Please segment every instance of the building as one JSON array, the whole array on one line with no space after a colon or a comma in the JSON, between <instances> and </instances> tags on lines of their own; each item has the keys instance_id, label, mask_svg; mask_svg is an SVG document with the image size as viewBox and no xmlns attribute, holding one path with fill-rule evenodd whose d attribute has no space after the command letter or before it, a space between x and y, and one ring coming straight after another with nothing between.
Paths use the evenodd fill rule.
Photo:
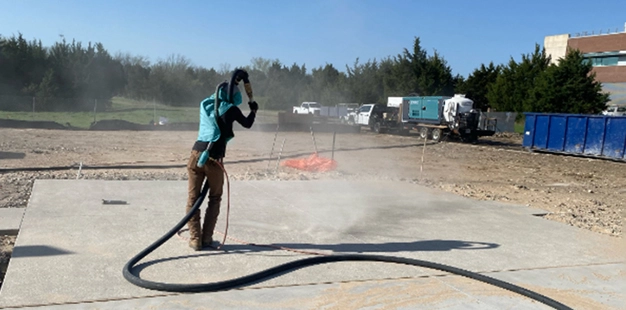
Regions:
<instances>
[{"instance_id":1,"label":"building","mask_svg":"<svg viewBox=\"0 0 626 310\"><path fill-rule=\"evenodd\" d=\"M580 33L573 35L567 34L546 36L544 40L544 46L546 53L552 58L552 62L556 63L559 59L564 57L568 48L576 49L580 50L583 54L593 64L593 71L596 75L596 79L601 82L605 91L610 93L610 100L609 105L626 105L626 23L622 33L617 30L613 32L609 31L604 32Z\"/></svg>"}]
</instances>

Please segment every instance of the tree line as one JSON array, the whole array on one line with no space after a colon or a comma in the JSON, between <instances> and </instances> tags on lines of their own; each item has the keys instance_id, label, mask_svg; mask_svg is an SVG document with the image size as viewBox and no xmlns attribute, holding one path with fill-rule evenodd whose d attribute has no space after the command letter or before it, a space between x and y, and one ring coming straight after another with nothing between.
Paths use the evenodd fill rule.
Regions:
<instances>
[{"instance_id":1,"label":"tree line","mask_svg":"<svg viewBox=\"0 0 626 310\"><path fill-rule=\"evenodd\" d=\"M308 70L305 64L284 65L279 59L253 58L249 64L241 67L249 71L257 101L263 109L285 110L303 101L316 101L330 106L340 103L386 103L386 97L411 95L432 96L451 96L456 93L462 93L474 100L477 109L522 112L598 113L604 110L609 99L591 72L592 66L578 50L572 50L557 64L550 64L550 57L537 45L532 53L522 55L521 61L510 60L506 65L482 64L466 77L454 75L445 58L436 51L430 54L422 48L420 38L416 37L411 48L405 48L397 55L363 62L358 58L342 72L331 63ZM219 69L196 66L185 56L175 55L152 63L145 57L121 53L112 56L101 43L68 42L63 38L49 47L44 47L40 40L28 41L20 34L8 38L0 36L0 110L30 110L29 97L41 98L38 105L42 110L79 111L93 108L93 98L107 106L113 96L121 96L133 99L155 101L172 106L194 106L214 92L216 85L229 78L233 68L224 63Z\"/></svg>"}]
</instances>

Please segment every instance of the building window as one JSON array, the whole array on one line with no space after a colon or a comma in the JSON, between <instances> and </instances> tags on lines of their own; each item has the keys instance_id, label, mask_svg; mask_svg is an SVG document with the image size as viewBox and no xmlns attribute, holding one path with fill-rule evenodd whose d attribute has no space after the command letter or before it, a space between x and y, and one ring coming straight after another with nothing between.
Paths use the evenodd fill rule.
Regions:
<instances>
[{"instance_id":1,"label":"building window","mask_svg":"<svg viewBox=\"0 0 626 310\"><path fill-rule=\"evenodd\" d=\"M619 52L607 52L605 53L592 53L584 54L585 60L590 63L595 67L600 66L617 66L620 62L620 56Z\"/></svg>"},{"instance_id":2,"label":"building window","mask_svg":"<svg viewBox=\"0 0 626 310\"><path fill-rule=\"evenodd\" d=\"M593 67L594 66L613 66L617 65L618 61L618 57L617 56L613 56L611 57L597 57L591 58Z\"/></svg>"}]
</instances>

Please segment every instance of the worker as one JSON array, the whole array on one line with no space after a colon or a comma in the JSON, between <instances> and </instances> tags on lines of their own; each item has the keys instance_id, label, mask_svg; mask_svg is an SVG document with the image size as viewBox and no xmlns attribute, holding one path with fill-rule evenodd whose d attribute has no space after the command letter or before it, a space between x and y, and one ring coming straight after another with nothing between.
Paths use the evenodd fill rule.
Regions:
<instances>
[{"instance_id":1,"label":"worker","mask_svg":"<svg viewBox=\"0 0 626 310\"><path fill-rule=\"evenodd\" d=\"M188 199L186 207L187 214L192 209L194 203L200 194L202 185L205 178L209 185L208 203L202 227L200 225L200 210L196 211L190 219L188 225L190 237L188 246L197 251L205 247L217 247L213 242L213 233L219 214L224 181L223 160L225 156L227 142L234 137L233 122L236 121L244 127L249 128L253 125L258 108L258 104L254 101L248 102L250 112L246 118L238 106L242 103L242 95L237 86L242 80L249 85L248 74L245 70L236 70L230 82L235 84L232 88L230 84L219 91L219 115L216 119L214 106L216 93L200 102L200 119L198 137L193 146L187 166L188 178ZM204 151L208 151L209 159L199 168L198 161Z\"/></svg>"}]
</instances>

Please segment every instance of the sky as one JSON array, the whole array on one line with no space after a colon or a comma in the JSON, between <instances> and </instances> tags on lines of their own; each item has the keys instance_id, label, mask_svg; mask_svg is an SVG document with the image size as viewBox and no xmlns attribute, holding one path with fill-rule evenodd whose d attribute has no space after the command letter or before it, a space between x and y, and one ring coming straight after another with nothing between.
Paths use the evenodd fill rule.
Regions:
<instances>
[{"instance_id":1,"label":"sky","mask_svg":"<svg viewBox=\"0 0 626 310\"><path fill-rule=\"evenodd\" d=\"M435 50L447 61L453 72L466 77L482 64L506 64L512 58L519 61L522 54L532 53L536 44L543 46L544 37L548 35L617 31L623 32L625 27L624 0L606 0L599 2L572 0L465 0L442 0L434 1L412 0L251 0L229 1L205 0L170 1L154 0L86 0L80 1L58 0L1 0L0 36L9 37L22 33L25 38L41 40L44 46L50 46L61 39L101 43L112 55L119 52L146 57L153 63L176 54L186 56L194 65L217 69L249 65L254 57L279 60L286 65L305 65L308 70L329 64L344 72L358 60L362 62L399 55L406 48L411 50L415 37L420 38L422 48L431 56Z\"/></svg>"}]
</instances>

